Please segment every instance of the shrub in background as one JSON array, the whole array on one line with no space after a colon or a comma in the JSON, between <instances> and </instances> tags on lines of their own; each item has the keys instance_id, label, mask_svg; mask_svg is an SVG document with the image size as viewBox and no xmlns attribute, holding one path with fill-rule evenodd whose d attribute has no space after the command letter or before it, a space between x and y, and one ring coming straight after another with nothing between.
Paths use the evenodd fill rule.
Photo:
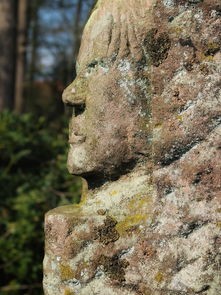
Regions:
<instances>
[{"instance_id":1,"label":"shrub in background","mask_svg":"<svg viewBox=\"0 0 221 295\"><path fill-rule=\"evenodd\" d=\"M44 246L43 221L45 212L59 205L74 203L78 202L80 198L80 191L81 183L79 179L69 175L66 169L67 139L67 127L62 119L56 123L49 122L43 117L37 118L30 114L26 114L18 116L9 112L2 112L0 116L0 208L1 215L0 222L0 263L1 281L0 294L34 294L38 295L43 294L41 287L42 275L42 263Z\"/></svg>"}]
</instances>

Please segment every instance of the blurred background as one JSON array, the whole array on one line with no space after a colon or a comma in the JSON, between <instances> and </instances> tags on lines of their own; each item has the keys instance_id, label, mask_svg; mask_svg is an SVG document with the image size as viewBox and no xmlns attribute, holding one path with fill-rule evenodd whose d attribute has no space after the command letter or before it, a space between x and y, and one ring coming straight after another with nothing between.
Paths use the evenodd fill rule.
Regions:
<instances>
[{"instance_id":1,"label":"blurred background","mask_svg":"<svg viewBox=\"0 0 221 295\"><path fill-rule=\"evenodd\" d=\"M45 212L57 206L79 202L81 185L80 180L68 174L66 166L69 111L65 109L61 101L62 90L75 78L75 62L80 42L83 27L93 8L95 0L0 0L0 275L0 294L23 294L43 294L42 287L42 264L44 248L43 223Z\"/></svg>"}]
</instances>

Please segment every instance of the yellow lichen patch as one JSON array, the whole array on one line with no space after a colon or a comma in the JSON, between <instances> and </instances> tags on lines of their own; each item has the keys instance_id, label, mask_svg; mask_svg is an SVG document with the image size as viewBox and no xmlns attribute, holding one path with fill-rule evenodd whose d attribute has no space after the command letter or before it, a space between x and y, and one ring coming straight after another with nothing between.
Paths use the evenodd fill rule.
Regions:
<instances>
[{"instance_id":1,"label":"yellow lichen patch","mask_svg":"<svg viewBox=\"0 0 221 295\"><path fill-rule=\"evenodd\" d=\"M221 228L221 221L218 221L216 224L217 227Z\"/></svg>"},{"instance_id":2,"label":"yellow lichen patch","mask_svg":"<svg viewBox=\"0 0 221 295\"><path fill-rule=\"evenodd\" d=\"M202 53L200 53L198 58L199 58L200 61L204 61L209 62L213 61L213 57L214 56L210 55L207 56Z\"/></svg>"},{"instance_id":3,"label":"yellow lichen patch","mask_svg":"<svg viewBox=\"0 0 221 295\"><path fill-rule=\"evenodd\" d=\"M64 294L65 295L74 295L76 294L72 291L68 289L65 289Z\"/></svg>"},{"instance_id":4,"label":"yellow lichen patch","mask_svg":"<svg viewBox=\"0 0 221 295\"><path fill-rule=\"evenodd\" d=\"M220 45L218 43L214 42L210 42L209 44L208 42L207 49L207 54L210 55L210 54L212 55L218 51L220 50Z\"/></svg>"},{"instance_id":5,"label":"yellow lichen patch","mask_svg":"<svg viewBox=\"0 0 221 295\"><path fill-rule=\"evenodd\" d=\"M178 115L177 117L177 121L178 119L181 123L183 120L183 119L182 115Z\"/></svg>"},{"instance_id":6,"label":"yellow lichen patch","mask_svg":"<svg viewBox=\"0 0 221 295\"><path fill-rule=\"evenodd\" d=\"M175 37L178 36L176 37L180 36L181 32L182 34L183 29L180 27L171 27L170 30L171 35L174 37Z\"/></svg>"},{"instance_id":7,"label":"yellow lichen patch","mask_svg":"<svg viewBox=\"0 0 221 295\"><path fill-rule=\"evenodd\" d=\"M137 214L135 215L129 216L127 217L123 220L117 223L116 228L116 229L119 233L121 235L125 234L127 230L133 227L144 223L147 218L147 215Z\"/></svg>"},{"instance_id":8,"label":"yellow lichen patch","mask_svg":"<svg viewBox=\"0 0 221 295\"><path fill-rule=\"evenodd\" d=\"M114 190L110 192L110 196L114 196L117 195L117 191L115 190Z\"/></svg>"},{"instance_id":9,"label":"yellow lichen patch","mask_svg":"<svg viewBox=\"0 0 221 295\"><path fill-rule=\"evenodd\" d=\"M155 276L155 280L159 283L163 281L164 277L162 273L160 272L158 272Z\"/></svg>"},{"instance_id":10,"label":"yellow lichen patch","mask_svg":"<svg viewBox=\"0 0 221 295\"><path fill-rule=\"evenodd\" d=\"M135 194L131 200L130 200L128 205L128 209L133 210L133 212L136 212L137 210L139 213L142 208L146 208L146 206L149 206L152 200L150 196L141 194L136 194L136 196Z\"/></svg>"},{"instance_id":11,"label":"yellow lichen patch","mask_svg":"<svg viewBox=\"0 0 221 295\"><path fill-rule=\"evenodd\" d=\"M75 275L73 271L69 265L67 264L61 264L60 267L60 276L62 281L69 280L69 279L73 279Z\"/></svg>"},{"instance_id":12,"label":"yellow lichen patch","mask_svg":"<svg viewBox=\"0 0 221 295\"><path fill-rule=\"evenodd\" d=\"M96 200L95 204L98 205L102 203L101 200Z\"/></svg>"},{"instance_id":13,"label":"yellow lichen patch","mask_svg":"<svg viewBox=\"0 0 221 295\"><path fill-rule=\"evenodd\" d=\"M163 124L162 123L158 123L154 125L154 129L158 129L162 128Z\"/></svg>"}]
</instances>

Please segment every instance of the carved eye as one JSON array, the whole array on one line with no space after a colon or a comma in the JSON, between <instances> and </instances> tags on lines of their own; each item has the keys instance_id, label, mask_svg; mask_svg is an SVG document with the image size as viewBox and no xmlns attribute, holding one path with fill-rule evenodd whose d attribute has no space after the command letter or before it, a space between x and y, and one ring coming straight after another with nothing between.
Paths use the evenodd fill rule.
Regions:
<instances>
[{"instance_id":1,"label":"carved eye","mask_svg":"<svg viewBox=\"0 0 221 295\"><path fill-rule=\"evenodd\" d=\"M93 61L87 65L87 69L86 72L87 70L87 75L92 73L94 71L98 64L99 64L97 60L95 60Z\"/></svg>"},{"instance_id":2,"label":"carved eye","mask_svg":"<svg viewBox=\"0 0 221 295\"><path fill-rule=\"evenodd\" d=\"M94 68L98 65L98 61L95 60L93 61L89 64L88 64L87 68L89 69L93 69Z\"/></svg>"},{"instance_id":3,"label":"carved eye","mask_svg":"<svg viewBox=\"0 0 221 295\"><path fill-rule=\"evenodd\" d=\"M108 72L109 71L108 62L102 59L98 59L100 60L94 60L90 63L87 65L86 70L85 76L86 78L91 74L95 72L98 68L102 69L104 74Z\"/></svg>"}]
</instances>

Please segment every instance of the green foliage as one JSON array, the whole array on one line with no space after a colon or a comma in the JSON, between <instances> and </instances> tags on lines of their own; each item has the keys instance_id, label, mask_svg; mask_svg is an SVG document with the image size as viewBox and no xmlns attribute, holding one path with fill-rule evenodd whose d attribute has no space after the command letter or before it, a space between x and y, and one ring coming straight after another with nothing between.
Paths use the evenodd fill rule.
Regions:
<instances>
[{"instance_id":1,"label":"green foliage","mask_svg":"<svg viewBox=\"0 0 221 295\"><path fill-rule=\"evenodd\" d=\"M7 112L2 112L0 116L0 210L1 217L0 220L0 260L1 286L7 286L7 288L0 287L0 294L42 294L41 286L42 276L42 265L44 244L43 227L44 216L45 212L59 205L74 203L79 202L81 184L79 179L69 175L66 169L67 139L67 129L62 122L55 124L50 123L44 117L36 118L30 114L25 114L20 116Z\"/></svg>"}]
</instances>

